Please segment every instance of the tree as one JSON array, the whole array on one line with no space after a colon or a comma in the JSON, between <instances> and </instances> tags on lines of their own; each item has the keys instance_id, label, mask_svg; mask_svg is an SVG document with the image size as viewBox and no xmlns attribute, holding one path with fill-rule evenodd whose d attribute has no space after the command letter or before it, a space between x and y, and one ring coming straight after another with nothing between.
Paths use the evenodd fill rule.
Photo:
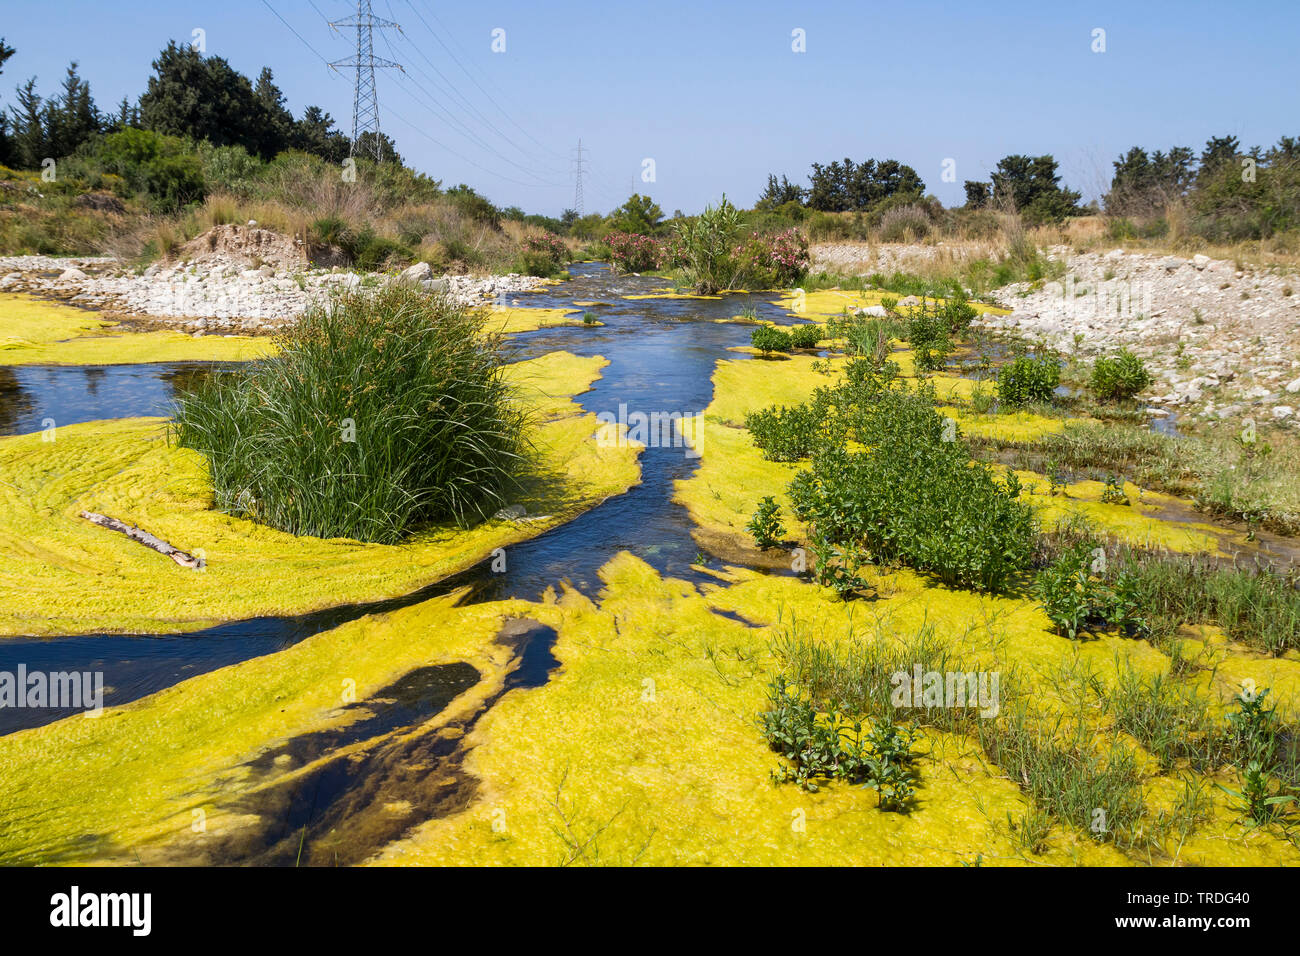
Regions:
<instances>
[{"instance_id":1,"label":"tree","mask_svg":"<svg viewBox=\"0 0 1300 956\"><path fill-rule=\"evenodd\" d=\"M1200 169L1197 176L1198 182L1202 182L1211 178L1225 165L1234 162L1237 158L1239 147L1239 139L1233 135L1222 137L1213 137L1207 141L1200 158Z\"/></svg>"},{"instance_id":2,"label":"tree","mask_svg":"<svg viewBox=\"0 0 1300 956\"><path fill-rule=\"evenodd\" d=\"M792 202L803 205L806 195L806 189L790 182L786 176L782 175L779 182L773 173L768 178L766 189L760 198L755 204L755 209L774 210L787 203Z\"/></svg>"},{"instance_id":3,"label":"tree","mask_svg":"<svg viewBox=\"0 0 1300 956\"><path fill-rule=\"evenodd\" d=\"M258 108L258 115L254 122L260 127L261 141L258 152L265 158L271 158L290 146L295 124L294 117L287 107L284 95L274 82L273 73L269 67L263 67L253 90Z\"/></svg>"},{"instance_id":4,"label":"tree","mask_svg":"<svg viewBox=\"0 0 1300 956\"><path fill-rule=\"evenodd\" d=\"M965 207L969 209L980 209L986 207L990 200L992 189L991 182L969 181L964 182L966 200Z\"/></svg>"},{"instance_id":5,"label":"tree","mask_svg":"<svg viewBox=\"0 0 1300 956\"><path fill-rule=\"evenodd\" d=\"M664 215L662 209L648 196L633 194L622 206L612 212L609 217L609 224L612 229L627 232L648 235L661 231Z\"/></svg>"},{"instance_id":6,"label":"tree","mask_svg":"<svg viewBox=\"0 0 1300 956\"><path fill-rule=\"evenodd\" d=\"M334 121L330 115L317 106L308 106L304 111L303 115L293 126L290 141L293 148L321 157L337 165L349 156L350 144L348 137L334 128Z\"/></svg>"},{"instance_id":7,"label":"tree","mask_svg":"<svg viewBox=\"0 0 1300 956\"><path fill-rule=\"evenodd\" d=\"M141 121L144 128L170 135L208 141L215 145L240 145L250 152L270 159L264 151L269 137L265 111L247 78L235 70L220 56L205 57L194 49L171 41L153 63L154 71L140 100Z\"/></svg>"},{"instance_id":8,"label":"tree","mask_svg":"<svg viewBox=\"0 0 1300 956\"><path fill-rule=\"evenodd\" d=\"M1031 223L1059 222L1068 216L1079 213L1078 203L1082 194L1061 186L1055 159L1050 154L1034 157L1016 154L1004 157L991 175L993 200L1010 205Z\"/></svg>"},{"instance_id":9,"label":"tree","mask_svg":"<svg viewBox=\"0 0 1300 956\"><path fill-rule=\"evenodd\" d=\"M0 110L0 165L11 165L15 162L14 155L14 147L10 131L10 119L6 113ZM14 55L15 49L7 45L4 38L0 36L0 74L3 74L3 68L8 59Z\"/></svg>"},{"instance_id":10,"label":"tree","mask_svg":"<svg viewBox=\"0 0 1300 956\"><path fill-rule=\"evenodd\" d=\"M45 109L46 147L51 157L63 157L71 154L83 143L101 131L104 124L99 112L95 105L88 83L80 78L77 72L77 64L74 60L67 69L60 96L48 102Z\"/></svg>"},{"instance_id":11,"label":"tree","mask_svg":"<svg viewBox=\"0 0 1300 956\"><path fill-rule=\"evenodd\" d=\"M1172 147L1167 154L1158 150L1148 156L1146 150L1135 146L1113 163L1115 171L1110 189L1104 198L1107 211L1122 215L1152 215L1160 213L1174 200L1185 195L1194 178L1193 172L1194 154L1189 147Z\"/></svg>"},{"instance_id":12,"label":"tree","mask_svg":"<svg viewBox=\"0 0 1300 956\"><path fill-rule=\"evenodd\" d=\"M12 140L14 157L19 165L28 168L36 168L48 154L43 112L43 100L36 91L36 77L31 77L16 90L17 109L12 112L11 120L13 128Z\"/></svg>"},{"instance_id":13,"label":"tree","mask_svg":"<svg viewBox=\"0 0 1300 956\"><path fill-rule=\"evenodd\" d=\"M833 212L854 210L865 211L894 196L920 197L924 191L924 183L914 169L894 159L880 160L869 159L859 165L846 157L843 163L836 161L826 166L814 162L809 178L811 186L807 195L807 205L814 209Z\"/></svg>"}]
</instances>

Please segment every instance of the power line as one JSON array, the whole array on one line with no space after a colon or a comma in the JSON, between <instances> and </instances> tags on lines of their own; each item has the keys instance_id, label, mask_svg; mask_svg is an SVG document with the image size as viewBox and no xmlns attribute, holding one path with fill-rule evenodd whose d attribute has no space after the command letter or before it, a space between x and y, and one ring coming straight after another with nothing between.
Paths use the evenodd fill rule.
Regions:
<instances>
[{"instance_id":1,"label":"power line","mask_svg":"<svg viewBox=\"0 0 1300 956\"><path fill-rule=\"evenodd\" d=\"M329 63L332 68L355 67L353 128L350 154L355 155L361 135L368 132L373 134L368 146L376 161L383 161L378 100L374 72L376 67L402 69L401 65L393 61L375 57L373 53L373 30L399 27L395 22L373 17L371 0L357 0L357 12L355 16L336 21L330 21L330 26L337 30L340 26L355 27L357 35L356 53L353 57Z\"/></svg>"}]
</instances>

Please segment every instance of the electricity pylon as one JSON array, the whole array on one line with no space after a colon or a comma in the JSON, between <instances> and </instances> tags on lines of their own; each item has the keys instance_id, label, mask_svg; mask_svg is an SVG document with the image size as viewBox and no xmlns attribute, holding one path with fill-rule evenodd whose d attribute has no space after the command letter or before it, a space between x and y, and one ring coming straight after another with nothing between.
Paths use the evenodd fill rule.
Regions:
<instances>
[{"instance_id":1,"label":"electricity pylon","mask_svg":"<svg viewBox=\"0 0 1300 956\"><path fill-rule=\"evenodd\" d=\"M398 63L374 56L372 29L377 28L401 28L397 23L372 16L371 0L358 0L356 16L329 22L332 28L354 27L357 35L355 56L330 63L331 68L355 67L354 108L350 155L357 155L360 136L364 133L373 133L371 141L361 147L377 161L382 161L382 142L380 134L379 110L374 71L376 67L403 69Z\"/></svg>"},{"instance_id":2,"label":"electricity pylon","mask_svg":"<svg viewBox=\"0 0 1300 956\"><path fill-rule=\"evenodd\" d=\"M585 161L583 157L584 149L579 138L576 150L577 157L574 162L575 174L575 189L574 208L579 218L583 217L584 211L583 206L584 202L583 185L583 165Z\"/></svg>"}]
</instances>

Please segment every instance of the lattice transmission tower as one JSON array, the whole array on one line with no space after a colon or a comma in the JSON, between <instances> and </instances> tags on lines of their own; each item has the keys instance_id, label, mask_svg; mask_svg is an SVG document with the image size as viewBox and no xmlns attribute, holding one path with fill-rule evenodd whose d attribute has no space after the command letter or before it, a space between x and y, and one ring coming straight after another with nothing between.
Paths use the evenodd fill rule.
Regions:
<instances>
[{"instance_id":1,"label":"lattice transmission tower","mask_svg":"<svg viewBox=\"0 0 1300 956\"><path fill-rule=\"evenodd\" d=\"M350 155L357 155L362 134L373 133L368 143L361 144L360 149L377 161L382 161L382 144L375 74L375 68L402 68L401 64L373 55L373 30L377 28L401 28L396 22L373 17L370 0L358 0L356 15L329 23L336 31L341 27L356 28L356 54L352 57L330 63L331 68L355 67L354 108Z\"/></svg>"},{"instance_id":2,"label":"lattice transmission tower","mask_svg":"<svg viewBox=\"0 0 1300 956\"><path fill-rule=\"evenodd\" d=\"M584 148L579 138L574 163L575 181L574 209L580 219L584 214L583 171L585 161L583 157Z\"/></svg>"}]
</instances>

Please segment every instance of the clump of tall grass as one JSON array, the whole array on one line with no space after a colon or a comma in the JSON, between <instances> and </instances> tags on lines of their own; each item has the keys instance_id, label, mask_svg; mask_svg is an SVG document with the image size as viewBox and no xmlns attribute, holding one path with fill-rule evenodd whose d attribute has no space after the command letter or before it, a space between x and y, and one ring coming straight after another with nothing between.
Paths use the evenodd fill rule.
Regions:
<instances>
[{"instance_id":1,"label":"clump of tall grass","mask_svg":"<svg viewBox=\"0 0 1300 956\"><path fill-rule=\"evenodd\" d=\"M505 503L524 463L526 421L504 377L500 341L483 333L483 314L395 283L374 289L348 291L308 310L295 327L280 335L277 353L242 369L219 372L177 399L172 433L177 444L201 452L209 461L216 507L294 534L392 543L425 525L451 520L463 525L484 518Z\"/></svg>"}]
</instances>

